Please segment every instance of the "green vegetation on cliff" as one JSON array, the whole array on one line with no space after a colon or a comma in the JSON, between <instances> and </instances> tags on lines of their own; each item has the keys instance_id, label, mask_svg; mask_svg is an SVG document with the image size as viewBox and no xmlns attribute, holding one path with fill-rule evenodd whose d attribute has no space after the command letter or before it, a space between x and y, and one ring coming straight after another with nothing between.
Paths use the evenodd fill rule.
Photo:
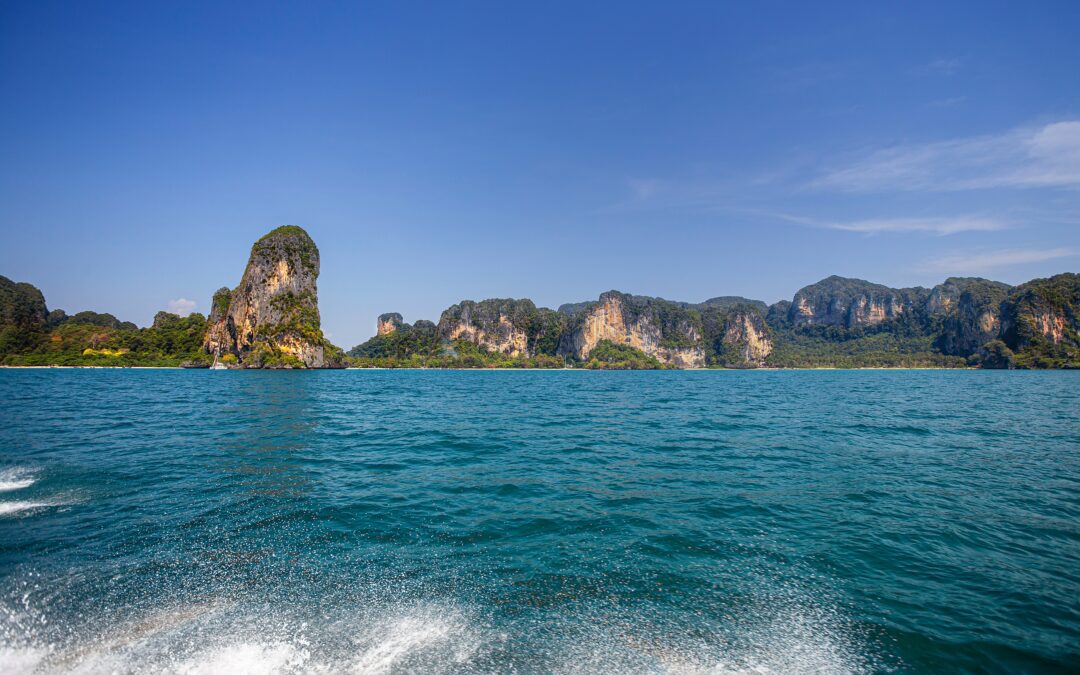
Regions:
<instances>
[{"instance_id":1,"label":"green vegetation on cliff","mask_svg":"<svg viewBox=\"0 0 1080 675\"><path fill-rule=\"evenodd\" d=\"M348 352L349 366L361 368L459 368L473 369L494 368L539 368L543 369L562 368L566 366L564 359L556 356L541 354L533 356L509 356L491 352L467 340L456 340L441 342L427 342L426 338L407 335L408 331L399 331L387 335L378 336ZM433 325L428 322L416 322ZM421 341L413 342L414 338Z\"/></svg>"},{"instance_id":2,"label":"green vegetation on cliff","mask_svg":"<svg viewBox=\"0 0 1080 675\"><path fill-rule=\"evenodd\" d=\"M1080 368L1080 274L1067 273L1044 279L1036 279L1016 287L1002 313L1003 342L1015 353L1015 366L1023 368Z\"/></svg>"},{"instance_id":3,"label":"green vegetation on cliff","mask_svg":"<svg viewBox=\"0 0 1080 675\"><path fill-rule=\"evenodd\" d=\"M665 368L656 358L647 355L639 350L627 345L620 345L608 340L600 340L591 352L583 367L589 369L614 370L652 370Z\"/></svg>"},{"instance_id":4,"label":"green vegetation on cliff","mask_svg":"<svg viewBox=\"0 0 1080 675\"><path fill-rule=\"evenodd\" d=\"M259 238L252 246L251 254L253 258L260 255L272 255L279 259L290 259L294 257L299 259L307 272L317 275L318 269L319 251L310 235L301 227L294 225L284 225L278 227Z\"/></svg>"},{"instance_id":5,"label":"green vegetation on cliff","mask_svg":"<svg viewBox=\"0 0 1080 675\"><path fill-rule=\"evenodd\" d=\"M444 311L438 325L425 320L406 325L396 313L382 316L379 334L348 352L350 364L363 367L653 369L672 365L718 367L913 367L1080 368L1080 274L1066 273L1016 286L975 278L951 278L933 288L894 289L860 280L831 277L797 291L793 300L770 305L729 295L694 304L609 291L592 302L564 305L557 311L537 307L528 299L465 300ZM286 225L261 238L252 249L258 266L250 289L215 292L210 321L198 313L185 318L161 311L149 328L139 328L108 313L49 311L39 289L0 276L0 365L208 365L215 353L244 367L340 366L345 356L322 334L315 290L319 252L303 229ZM624 345L641 344L648 353Z\"/></svg>"}]
</instances>

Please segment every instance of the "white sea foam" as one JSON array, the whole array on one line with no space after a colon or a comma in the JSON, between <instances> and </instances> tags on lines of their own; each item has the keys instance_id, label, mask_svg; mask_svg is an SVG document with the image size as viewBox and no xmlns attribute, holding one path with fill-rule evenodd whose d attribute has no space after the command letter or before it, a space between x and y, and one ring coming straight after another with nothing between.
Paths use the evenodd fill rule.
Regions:
<instances>
[{"instance_id":1,"label":"white sea foam","mask_svg":"<svg viewBox=\"0 0 1080 675\"><path fill-rule=\"evenodd\" d=\"M445 665L466 663L479 646L480 638L462 615L456 612L429 608L425 608L402 616L395 617L379 626L367 639L368 645L348 670L354 673L374 674L390 672L401 667L404 661L420 657L421 661L425 652L438 651L436 658L444 661ZM428 670L433 670L434 664L428 664Z\"/></svg>"},{"instance_id":2,"label":"white sea foam","mask_svg":"<svg viewBox=\"0 0 1080 675\"><path fill-rule=\"evenodd\" d=\"M286 643L275 643L263 644L248 642L219 647L178 665L175 671L187 675L215 675L221 673L231 675L256 675L292 672L303 672L307 655L305 651Z\"/></svg>"},{"instance_id":3,"label":"white sea foam","mask_svg":"<svg viewBox=\"0 0 1080 675\"><path fill-rule=\"evenodd\" d=\"M36 671L49 652L45 649L33 647L22 648L10 647L0 647L0 672L10 675L28 675Z\"/></svg>"},{"instance_id":4,"label":"white sea foam","mask_svg":"<svg viewBox=\"0 0 1080 675\"><path fill-rule=\"evenodd\" d=\"M15 468L11 469L0 470L0 492L23 489L33 484L36 480L33 476L33 472L23 469Z\"/></svg>"},{"instance_id":5,"label":"white sea foam","mask_svg":"<svg viewBox=\"0 0 1080 675\"><path fill-rule=\"evenodd\" d=\"M9 502L0 502L0 516L7 516L17 514L21 512L65 505L65 504L57 502L14 501Z\"/></svg>"},{"instance_id":6,"label":"white sea foam","mask_svg":"<svg viewBox=\"0 0 1080 675\"><path fill-rule=\"evenodd\" d=\"M258 607L224 601L186 604L95 633L75 637L63 630L56 633L42 615L30 610L34 602L21 595L15 604L0 608L0 645L0 673L58 672L81 675L116 673L248 674L335 673L378 675L389 673L503 672L522 668L560 673L605 673L610 672L733 675L796 673L855 673L879 670L835 606L789 599L773 607L766 602L742 606L721 624L699 624L691 630L684 624L667 623L662 616L611 607L514 622L497 631L477 613L451 604L377 604L360 608L339 607L318 612L315 626L306 622L290 606Z\"/></svg>"}]
</instances>

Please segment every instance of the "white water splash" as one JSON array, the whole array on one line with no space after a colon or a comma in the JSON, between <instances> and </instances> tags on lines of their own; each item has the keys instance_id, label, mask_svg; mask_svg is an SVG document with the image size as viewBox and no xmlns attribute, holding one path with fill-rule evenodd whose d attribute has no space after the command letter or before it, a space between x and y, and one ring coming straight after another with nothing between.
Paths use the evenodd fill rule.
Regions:
<instances>
[{"instance_id":1,"label":"white water splash","mask_svg":"<svg viewBox=\"0 0 1080 675\"><path fill-rule=\"evenodd\" d=\"M375 674L390 672L402 666L403 662L426 652L438 651L443 665L460 664L466 663L479 646L480 638L461 614L433 608L425 608L403 616L396 617L380 626L369 638L369 645L349 669L352 673ZM428 664L429 669L436 664Z\"/></svg>"},{"instance_id":2,"label":"white water splash","mask_svg":"<svg viewBox=\"0 0 1080 675\"><path fill-rule=\"evenodd\" d=\"M0 647L0 672L10 675L29 675L34 672L49 653L45 649L33 647L20 648L12 647Z\"/></svg>"},{"instance_id":3,"label":"white water splash","mask_svg":"<svg viewBox=\"0 0 1080 675\"><path fill-rule=\"evenodd\" d=\"M247 642L223 646L181 664L176 668L176 672L186 675L214 675L218 674L239 675L256 675L292 672L304 672L306 653L292 645L285 643L262 644Z\"/></svg>"},{"instance_id":4,"label":"white water splash","mask_svg":"<svg viewBox=\"0 0 1080 675\"><path fill-rule=\"evenodd\" d=\"M34 484L36 480L33 476L33 472L23 469L15 468L0 471L0 492L12 491L26 488Z\"/></svg>"},{"instance_id":5,"label":"white water splash","mask_svg":"<svg viewBox=\"0 0 1080 675\"><path fill-rule=\"evenodd\" d=\"M0 502L0 516L5 516L17 514L21 512L66 505L64 502L45 502L23 501L14 501L10 502Z\"/></svg>"}]
</instances>

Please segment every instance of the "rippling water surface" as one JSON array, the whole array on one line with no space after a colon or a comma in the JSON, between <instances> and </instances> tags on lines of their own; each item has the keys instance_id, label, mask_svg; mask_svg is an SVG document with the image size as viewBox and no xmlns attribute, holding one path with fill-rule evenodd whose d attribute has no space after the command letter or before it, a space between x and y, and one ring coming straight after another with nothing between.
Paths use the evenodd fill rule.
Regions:
<instances>
[{"instance_id":1,"label":"rippling water surface","mask_svg":"<svg viewBox=\"0 0 1080 675\"><path fill-rule=\"evenodd\" d=\"M415 371L277 372L0 370L0 672L662 672L1064 671L1080 663L1080 373L894 371L710 372L451 372Z\"/></svg>"}]
</instances>

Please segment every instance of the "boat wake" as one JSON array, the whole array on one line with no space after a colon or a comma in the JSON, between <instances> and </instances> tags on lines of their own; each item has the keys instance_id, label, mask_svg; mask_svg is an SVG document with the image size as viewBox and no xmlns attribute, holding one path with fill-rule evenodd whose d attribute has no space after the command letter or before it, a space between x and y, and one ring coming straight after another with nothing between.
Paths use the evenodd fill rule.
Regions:
<instances>
[{"instance_id":1,"label":"boat wake","mask_svg":"<svg viewBox=\"0 0 1080 675\"><path fill-rule=\"evenodd\" d=\"M749 617L727 635L704 630L676 633L636 614L578 616L572 621L557 616L531 617L498 625L478 612L447 604L415 604L295 616L286 611L220 602L194 605L160 612L98 635L53 633L34 613L3 607L4 624L2 636L10 646L0 650L0 672L16 674L47 673L165 673L242 675L249 673L412 673L540 671L564 673L636 672L693 674L778 673L868 673L877 667L862 655L841 621L829 611L793 607L766 617Z\"/></svg>"}]
</instances>

